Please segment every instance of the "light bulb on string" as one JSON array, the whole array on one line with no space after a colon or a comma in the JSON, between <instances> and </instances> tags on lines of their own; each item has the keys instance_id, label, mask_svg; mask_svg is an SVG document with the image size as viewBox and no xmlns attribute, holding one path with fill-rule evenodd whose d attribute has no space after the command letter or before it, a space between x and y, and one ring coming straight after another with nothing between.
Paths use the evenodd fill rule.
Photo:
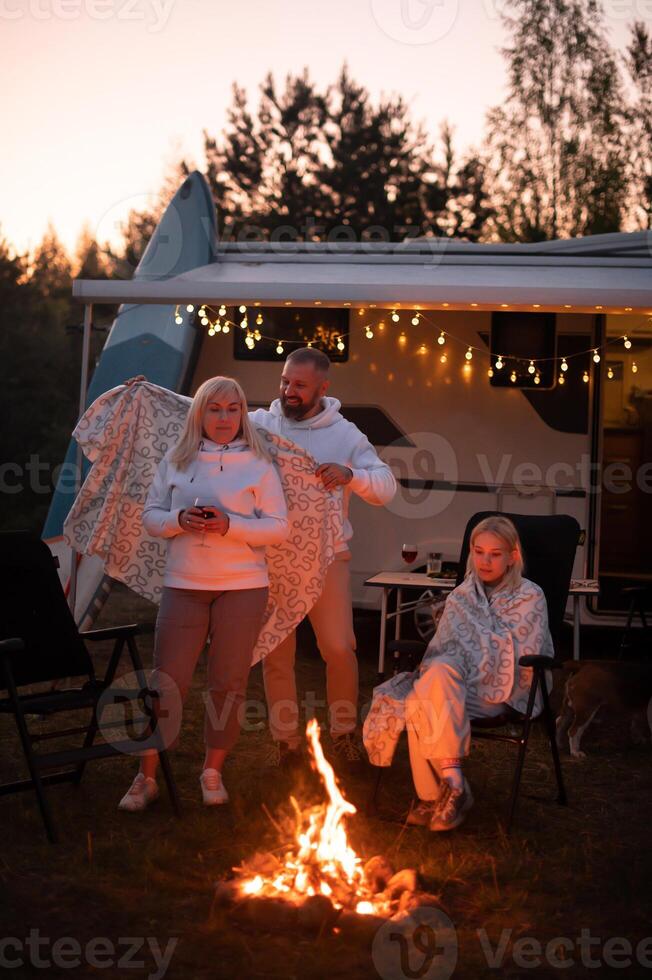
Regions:
<instances>
[{"instance_id":1,"label":"light bulb on string","mask_svg":"<svg viewBox=\"0 0 652 980\"><path fill-rule=\"evenodd\" d=\"M504 364L500 355L499 354L498 358L495 363L495 367L497 370L501 370L503 368Z\"/></svg>"},{"instance_id":2,"label":"light bulb on string","mask_svg":"<svg viewBox=\"0 0 652 980\"><path fill-rule=\"evenodd\" d=\"M175 309L175 323L180 326L183 322L183 318L179 311L178 305Z\"/></svg>"},{"instance_id":3,"label":"light bulb on string","mask_svg":"<svg viewBox=\"0 0 652 980\"><path fill-rule=\"evenodd\" d=\"M632 344L631 339L630 341L626 334L623 339L624 345L625 348L629 350L632 346Z\"/></svg>"},{"instance_id":4,"label":"light bulb on string","mask_svg":"<svg viewBox=\"0 0 652 980\"><path fill-rule=\"evenodd\" d=\"M539 373L538 371L535 375L534 379L534 383L537 385L539 385L541 380L541 378Z\"/></svg>"},{"instance_id":5,"label":"light bulb on string","mask_svg":"<svg viewBox=\"0 0 652 980\"><path fill-rule=\"evenodd\" d=\"M215 329L211 326L208 331L208 336L213 337L215 334Z\"/></svg>"},{"instance_id":6,"label":"light bulb on string","mask_svg":"<svg viewBox=\"0 0 652 980\"><path fill-rule=\"evenodd\" d=\"M365 334L366 338L370 340L373 339L374 333L373 335L373 331L370 327L366 327Z\"/></svg>"},{"instance_id":7,"label":"light bulb on string","mask_svg":"<svg viewBox=\"0 0 652 980\"><path fill-rule=\"evenodd\" d=\"M585 369L583 373L582 379L584 383L588 383L589 381L589 375L587 370Z\"/></svg>"},{"instance_id":8,"label":"light bulb on string","mask_svg":"<svg viewBox=\"0 0 652 980\"><path fill-rule=\"evenodd\" d=\"M263 324L263 317L261 313L258 313L257 317L256 318L256 324L259 326Z\"/></svg>"},{"instance_id":9,"label":"light bulb on string","mask_svg":"<svg viewBox=\"0 0 652 980\"><path fill-rule=\"evenodd\" d=\"M395 310L394 310L391 315L392 321L395 322L399 322L400 318L400 317L399 313Z\"/></svg>"},{"instance_id":10,"label":"light bulb on string","mask_svg":"<svg viewBox=\"0 0 652 980\"><path fill-rule=\"evenodd\" d=\"M206 317L206 309L204 305L203 304L199 311L199 315L201 319Z\"/></svg>"},{"instance_id":11,"label":"light bulb on string","mask_svg":"<svg viewBox=\"0 0 652 980\"><path fill-rule=\"evenodd\" d=\"M214 329L216 333L218 333L222 331L222 325L220 320L218 319L214 325Z\"/></svg>"},{"instance_id":12,"label":"light bulb on string","mask_svg":"<svg viewBox=\"0 0 652 980\"><path fill-rule=\"evenodd\" d=\"M246 316L244 316L240 323L240 325L241 329L246 330L248 327L248 320Z\"/></svg>"},{"instance_id":13,"label":"light bulb on string","mask_svg":"<svg viewBox=\"0 0 652 980\"><path fill-rule=\"evenodd\" d=\"M517 379L517 376L515 371L513 370L510 375L510 381L513 383L515 383Z\"/></svg>"},{"instance_id":14,"label":"light bulb on string","mask_svg":"<svg viewBox=\"0 0 652 980\"><path fill-rule=\"evenodd\" d=\"M261 334L260 332L257 328L254 332L254 338L257 343L261 340Z\"/></svg>"},{"instance_id":15,"label":"light bulb on string","mask_svg":"<svg viewBox=\"0 0 652 980\"><path fill-rule=\"evenodd\" d=\"M563 357L562 360L560 367L562 372L566 372L568 369L568 365L565 357Z\"/></svg>"},{"instance_id":16,"label":"light bulb on string","mask_svg":"<svg viewBox=\"0 0 652 980\"><path fill-rule=\"evenodd\" d=\"M472 360L473 356L472 346L469 346L466 353L465 354L465 358L467 362Z\"/></svg>"},{"instance_id":17,"label":"light bulb on string","mask_svg":"<svg viewBox=\"0 0 652 980\"><path fill-rule=\"evenodd\" d=\"M230 325L227 323L225 323L222 328L222 332L227 335L230 331Z\"/></svg>"},{"instance_id":18,"label":"light bulb on string","mask_svg":"<svg viewBox=\"0 0 652 980\"><path fill-rule=\"evenodd\" d=\"M405 346L407 340L406 336L404 332L402 332L399 337L398 341L401 346Z\"/></svg>"},{"instance_id":19,"label":"light bulb on string","mask_svg":"<svg viewBox=\"0 0 652 980\"><path fill-rule=\"evenodd\" d=\"M635 361L633 361L631 367L632 374L633 373L637 373L638 369L638 367Z\"/></svg>"},{"instance_id":20,"label":"light bulb on string","mask_svg":"<svg viewBox=\"0 0 652 980\"><path fill-rule=\"evenodd\" d=\"M417 326L419 323L419 316L416 312L411 320L411 322L413 326Z\"/></svg>"},{"instance_id":21,"label":"light bulb on string","mask_svg":"<svg viewBox=\"0 0 652 980\"><path fill-rule=\"evenodd\" d=\"M280 355L284 354L284 349L281 343L279 342L276 348L276 353Z\"/></svg>"},{"instance_id":22,"label":"light bulb on string","mask_svg":"<svg viewBox=\"0 0 652 980\"><path fill-rule=\"evenodd\" d=\"M438 344L443 346L445 344L446 340L444 331L441 331L441 332L437 340Z\"/></svg>"},{"instance_id":23,"label":"light bulb on string","mask_svg":"<svg viewBox=\"0 0 652 980\"><path fill-rule=\"evenodd\" d=\"M530 362L528 368L528 373L531 374L535 374L536 369L533 360L530 360Z\"/></svg>"},{"instance_id":24,"label":"light bulb on string","mask_svg":"<svg viewBox=\"0 0 652 980\"><path fill-rule=\"evenodd\" d=\"M444 364L447 362L447 355L446 353L442 353L440 356L440 361L443 365Z\"/></svg>"},{"instance_id":25,"label":"light bulb on string","mask_svg":"<svg viewBox=\"0 0 652 980\"><path fill-rule=\"evenodd\" d=\"M593 362L597 364L598 363L600 362L600 354L599 354L597 349L595 349L593 353Z\"/></svg>"},{"instance_id":26,"label":"light bulb on string","mask_svg":"<svg viewBox=\"0 0 652 980\"><path fill-rule=\"evenodd\" d=\"M487 372L487 374L489 378L493 378L494 374L494 370L490 367Z\"/></svg>"},{"instance_id":27,"label":"light bulb on string","mask_svg":"<svg viewBox=\"0 0 652 980\"><path fill-rule=\"evenodd\" d=\"M254 347L255 343L253 336L249 333L245 339L246 346L251 350Z\"/></svg>"},{"instance_id":28,"label":"light bulb on string","mask_svg":"<svg viewBox=\"0 0 652 980\"><path fill-rule=\"evenodd\" d=\"M194 312L194 305L192 304L188 304L186 307L187 312L190 313Z\"/></svg>"},{"instance_id":29,"label":"light bulb on string","mask_svg":"<svg viewBox=\"0 0 652 980\"><path fill-rule=\"evenodd\" d=\"M614 374L613 370L611 366L609 366L607 372L607 377L609 380L613 379L614 375Z\"/></svg>"},{"instance_id":30,"label":"light bulb on string","mask_svg":"<svg viewBox=\"0 0 652 980\"><path fill-rule=\"evenodd\" d=\"M340 352L345 350L345 345L341 336L338 340L337 344L337 348Z\"/></svg>"},{"instance_id":31,"label":"light bulb on string","mask_svg":"<svg viewBox=\"0 0 652 980\"><path fill-rule=\"evenodd\" d=\"M565 384L565 378L563 374L561 373L560 372L558 379L558 384L561 385Z\"/></svg>"},{"instance_id":32,"label":"light bulb on string","mask_svg":"<svg viewBox=\"0 0 652 980\"><path fill-rule=\"evenodd\" d=\"M246 305L240 305L239 307L239 311L241 314L245 314L247 310L247 309Z\"/></svg>"},{"instance_id":33,"label":"light bulb on string","mask_svg":"<svg viewBox=\"0 0 652 980\"><path fill-rule=\"evenodd\" d=\"M221 317L224 317L226 314L226 307L222 303L219 308L218 312Z\"/></svg>"},{"instance_id":34,"label":"light bulb on string","mask_svg":"<svg viewBox=\"0 0 652 980\"><path fill-rule=\"evenodd\" d=\"M207 326L209 323L208 317L204 316L201 319L201 325L203 326Z\"/></svg>"}]
</instances>

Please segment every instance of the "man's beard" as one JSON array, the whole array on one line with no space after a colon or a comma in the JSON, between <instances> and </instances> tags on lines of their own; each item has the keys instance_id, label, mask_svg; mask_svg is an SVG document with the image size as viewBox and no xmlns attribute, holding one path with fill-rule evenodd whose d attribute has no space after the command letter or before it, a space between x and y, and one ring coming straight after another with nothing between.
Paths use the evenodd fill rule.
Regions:
<instances>
[{"instance_id":1,"label":"man's beard","mask_svg":"<svg viewBox=\"0 0 652 980\"><path fill-rule=\"evenodd\" d=\"M297 404L288 404L286 396L281 395L280 400L283 413L287 418L299 421L303 419L314 407L314 406L320 402L320 394L316 394L309 403L300 402Z\"/></svg>"}]
</instances>

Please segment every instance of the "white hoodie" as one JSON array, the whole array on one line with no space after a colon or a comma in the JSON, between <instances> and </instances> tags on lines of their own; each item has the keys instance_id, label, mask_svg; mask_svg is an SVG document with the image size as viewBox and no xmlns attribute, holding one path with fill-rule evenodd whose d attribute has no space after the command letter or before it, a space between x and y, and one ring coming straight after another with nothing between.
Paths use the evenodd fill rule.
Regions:
<instances>
[{"instance_id":1,"label":"white hoodie","mask_svg":"<svg viewBox=\"0 0 652 980\"><path fill-rule=\"evenodd\" d=\"M226 590L266 587L269 583L264 546L279 543L288 533L287 509L280 479L273 464L256 456L241 438L223 446L204 439L197 457L184 472L179 470L170 462L169 452L160 463L143 511L143 524L151 535L169 539L164 585L176 588ZM180 511L192 507L198 498L200 505L212 505L227 513L230 527L224 536L214 532L204 534L205 547L201 547L201 533L183 531L178 521Z\"/></svg>"},{"instance_id":2,"label":"white hoodie","mask_svg":"<svg viewBox=\"0 0 652 980\"><path fill-rule=\"evenodd\" d=\"M349 467L354 475L350 483L343 487L343 536L341 541L336 543L336 551L345 550L353 532L348 516L350 495L353 491L369 504L381 506L390 502L395 495L397 487L395 479L389 467L381 461L367 437L351 422L340 414L341 402L335 398L327 396L322 399L323 411L309 419L297 420L288 418L283 414L280 399L273 400L269 410L261 409L250 412L250 419L254 424L291 440L309 452L318 463L336 463Z\"/></svg>"}]
</instances>

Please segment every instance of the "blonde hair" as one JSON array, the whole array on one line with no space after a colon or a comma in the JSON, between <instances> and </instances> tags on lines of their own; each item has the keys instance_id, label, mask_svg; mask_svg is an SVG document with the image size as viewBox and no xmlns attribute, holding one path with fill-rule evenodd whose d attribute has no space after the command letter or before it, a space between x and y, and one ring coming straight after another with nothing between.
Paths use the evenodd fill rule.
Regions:
<instances>
[{"instance_id":1,"label":"blonde hair","mask_svg":"<svg viewBox=\"0 0 652 980\"><path fill-rule=\"evenodd\" d=\"M235 395L234 401L239 401L241 410L241 426L238 434L258 457L269 461L271 457L260 436L249 420L247 402L243 389L235 379L229 377L217 376L206 381L197 389L190 407L179 441L170 456L171 462L180 470L185 470L198 453L202 439L205 438L203 431L203 419L207 406L211 401L224 395Z\"/></svg>"},{"instance_id":2,"label":"blonde hair","mask_svg":"<svg viewBox=\"0 0 652 980\"><path fill-rule=\"evenodd\" d=\"M475 573L472 548L476 539L481 533L491 533L503 540L510 554L516 551L516 557L511 566L507 570L500 584L506 586L511 590L517 589L521 584L524 563L522 547L518 532L512 521L502 515L492 515L479 522L472 530L469 543L469 552L466 570L466 577Z\"/></svg>"}]
</instances>

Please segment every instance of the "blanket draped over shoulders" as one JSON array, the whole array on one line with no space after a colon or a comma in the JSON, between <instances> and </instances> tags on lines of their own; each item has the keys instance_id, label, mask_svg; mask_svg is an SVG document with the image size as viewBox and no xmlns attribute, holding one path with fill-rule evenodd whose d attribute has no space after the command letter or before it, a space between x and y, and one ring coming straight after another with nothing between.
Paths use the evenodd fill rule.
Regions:
<instances>
[{"instance_id":1,"label":"blanket draped over shoulders","mask_svg":"<svg viewBox=\"0 0 652 980\"><path fill-rule=\"evenodd\" d=\"M436 632L417 670L396 675L375 688L371 709L365 721L363 736L371 763L385 767L390 764L397 742L406 720L405 703L416 679L442 660L454 663L464 678L466 689L477 697L494 704L507 704L521 713L526 710L533 670L519 665L519 658L526 655L554 655L553 646L548 625L547 606L544 594L539 586L524 577L517 589L497 588L488 599L482 584L471 573L448 597ZM538 691L535 712L541 711L541 697Z\"/></svg>"},{"instance_id":2,"label":"blanket draped over shoulders","mask_svg":"<svg viewBox=\"0 0 652 980\"><path fill-rule=\"evenodd\" d=\"M83 554L100 556L106 573L153 602L160 601L167 550L166 540L150 536L142 525L142 511L160 460L178 441L189 407L187 399L150 383L138 383L128 387L120 386L101 395L82 416L73 434L92 465L64 525L64 536L72 548ZM327 493L315 473L317 462L304 450L285 438L258 429L279 473L287 503L290 532L285 542L266 548L269 577L269 601L253 657L254 663L275 648L306 616L322 592L327 569L334 557L334 547L342 530L341 490Z\"/></svg>"}]
</instances>

